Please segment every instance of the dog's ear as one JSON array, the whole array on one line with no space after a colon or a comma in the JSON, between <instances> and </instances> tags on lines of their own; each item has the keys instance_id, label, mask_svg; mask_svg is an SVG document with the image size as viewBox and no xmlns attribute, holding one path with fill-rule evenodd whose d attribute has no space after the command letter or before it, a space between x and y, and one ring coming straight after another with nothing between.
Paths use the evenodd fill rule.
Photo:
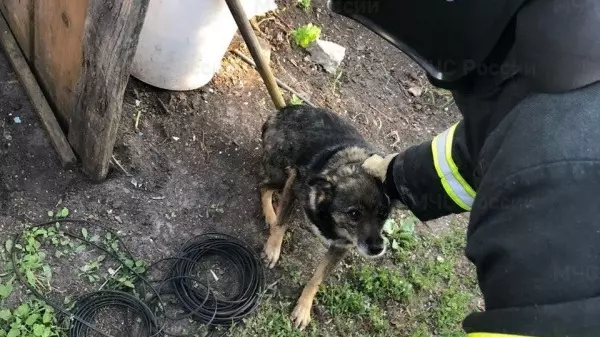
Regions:
<instances>
[{"instance_id":1,"label":"dog's ear","mask_svg":"<svg viewBox=\"0 0 600 337\"><path fill-rule=\"evenodd\" d=\"M315 210L326 204L330 203L333 198L335 187L333 179L329 177L322 175L317 175L309 180L308 184L310 191L310 201L311 207Z\"/></svg>"}]
</instances>

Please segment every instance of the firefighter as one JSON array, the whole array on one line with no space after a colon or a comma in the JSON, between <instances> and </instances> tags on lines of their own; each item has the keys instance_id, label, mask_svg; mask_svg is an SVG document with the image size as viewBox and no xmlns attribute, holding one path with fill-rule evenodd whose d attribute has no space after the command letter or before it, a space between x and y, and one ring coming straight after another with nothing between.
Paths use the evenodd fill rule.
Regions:
<instances>
[{"instance_id":1,"label":"firefighter","mask_svg":"<svg viewBox=\"0 0 600 337\"><path fill-rule=\"evenodd\" d=\"M374 155L363 166L383 181L390 197L404 204L423 222L451 214L469 212L465 254L474 265L485 304L485 311L472 313L463 320L463 327L468 337L567 337L600 336L600 0L379 0L329 0L329 10L359 22L404 52L423 68L432 84L451 91L462 116L461 120L427 142L414 145L396 154Z\"/></svg>"}]
</instances>

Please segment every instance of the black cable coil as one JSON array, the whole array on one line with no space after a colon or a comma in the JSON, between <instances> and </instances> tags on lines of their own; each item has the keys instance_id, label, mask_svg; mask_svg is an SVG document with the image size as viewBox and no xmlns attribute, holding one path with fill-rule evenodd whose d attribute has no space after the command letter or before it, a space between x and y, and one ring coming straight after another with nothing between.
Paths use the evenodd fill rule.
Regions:
<instances>
[{"instance_id":1,"label":"black cable coil","mask_svg":"<svg viewBox=\"0 0 600 337\"><path fill-rule=\"evenodd\" d=\"M197 237L182 249L177 259L170 268L169 277L171 281L172 290L181 304L194 319L209 325L227 326L240 321L254 310L258 304L259 293L262 289L264 280L263 268L259 256L242 241L229 235L212 233ZM223 258L229 266L235 269L236 284L240 285L237 292L229 295L225 298L219 298L211 288L210 284L199 284L194 275L199 262L217 256Z\"/></svg>"},{"instance_id":2,"label":"black cable coil","mask_svg":"<svg viewBox=\"0 0 600 337\"><path fill-rule=\"evenodd\" d=\"M74 316L80 318L73 321L70 326L69 333L69 337L83 337L92 335L92 331L96 331L88 325L82 322L93 322L98 313L109 308L120 308L130 310L141 321L137 324L138 330L137 337L150 336L154 336L159 334L159 329L155 317L149 307L143 302L131 294L123 292L106 290L89 293L82 296L76 301L75 307ZM126 322L128 330L133 328L133 322Z\"/></svg>"}]
</instances>

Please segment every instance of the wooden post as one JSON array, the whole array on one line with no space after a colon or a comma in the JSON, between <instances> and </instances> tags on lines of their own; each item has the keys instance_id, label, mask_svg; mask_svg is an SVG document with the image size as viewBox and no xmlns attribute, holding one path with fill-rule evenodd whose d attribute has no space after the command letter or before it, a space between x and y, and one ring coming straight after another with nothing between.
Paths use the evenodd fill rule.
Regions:
<instances>
[{"instance_id":1,"label":"wooden post","mask_svg":"<svg viewBox=\"0 0 600 337\"><path fill-rule=\"evenodd\" d=\"M149 0L89 0L83 43L83 57L82 68L76 88L74 100L74 108L70 116L68 139L80 158L84 172L95 181L101 181L106 177L115 142L121 114L123 97L130 73L130 66L134 56Z\"/></svg>"}]
</instances>

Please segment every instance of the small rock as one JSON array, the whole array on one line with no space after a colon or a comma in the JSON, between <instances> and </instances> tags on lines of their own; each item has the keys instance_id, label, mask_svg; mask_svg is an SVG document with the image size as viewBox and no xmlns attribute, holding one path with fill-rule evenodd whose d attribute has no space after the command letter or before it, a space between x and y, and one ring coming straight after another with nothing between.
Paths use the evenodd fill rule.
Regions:
<instances>
[{"instance_id":1,"label":"small rock","mask_svg":"<svg viewBox=\"0 0 600 337\"><path fill-rule=\"evenodd\" d=\"M315 43L311 44L307 49L311 55L312 61L321 65L327 72L332 74L336 73L338 67L339 67L345 56L345 52L346 48L338 44L328 41L318 39Z\"/></svg>"},{"instance_id":2,"label":"small rock","mask_svg":"<svg viewBox=\"0 0 600 337\"><path fill-rule=\"evenodd\" d=\"M423 90L422 88L417 86L412 86L414 87L410 87L408 90L413 96L418 97L422 95Z\"/></svg>"},{"instance_id":3,"label":"small rock","mask_svg":"<svg viewBox=\"0 0 600 337\"><path fill-rule=\"evenodd\" d=\"M284 40L284 34L282 32L278 32L278 34L276 36L276 40L279 42L283 42Z\"/></svg>"},{"instance_id":4,"label":"small rock","mask_svg":"<svg viewBox=\"0 0 600 337\"><path fill-rule=\"evenodd\" d=\"M441 256L437 256L436 260L438 261L436 262L442 263L444 262L444 258Z\"/></svg>"}]
</instances>

